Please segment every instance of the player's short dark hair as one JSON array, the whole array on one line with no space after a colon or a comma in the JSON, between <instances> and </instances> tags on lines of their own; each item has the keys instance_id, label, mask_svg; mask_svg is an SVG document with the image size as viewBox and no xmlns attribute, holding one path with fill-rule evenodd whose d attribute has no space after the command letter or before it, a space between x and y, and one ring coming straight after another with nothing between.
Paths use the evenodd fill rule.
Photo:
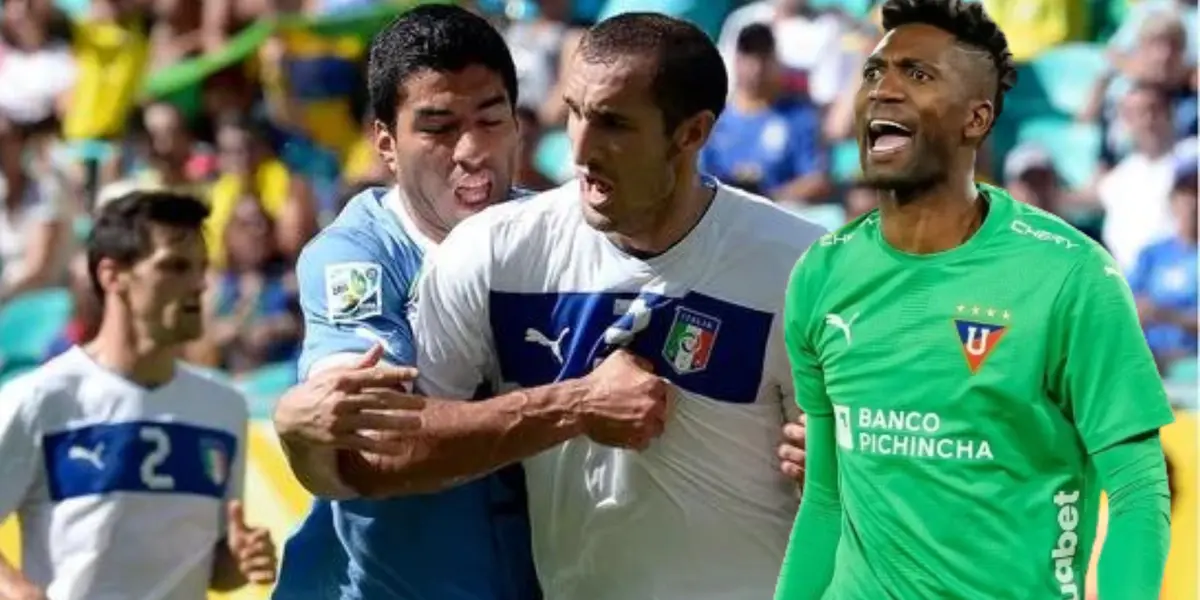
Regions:
<instances>
[{"instance_id":1,"label":"player's short dark hair","mask_svg":"<svg viewBox=\"0 0 1200 600\"><path fill-rule=\"evenodd\" d=\"M608 63L628 56L652 56L658 61L651 88L656 104L662 113L666 132L673 132L682 121L702 111L708 111L718 118L723 110L728 92L728 77L724 62L717 48L704 32L689 22L661 14L642 12L631 12L617 15L599 23L585 33L577 50L583 59L589 62Z\"/></svg>"},{"instance_id":2,"label":"player's short dark hair","mask_svg":"<svg viewBox=\"0 0 1200 600\"><path fill-rule=\"evenodd\" d=\"M102 298L103 292L98 279L98 265L102 259L110 259L125 267L143 259L153 251L150 229L150 224L155 224L200 232L204 222L210 213L208 206L194 195L166 190L135 190L103 204L97 211L86 245L89 277L94 290Z\"/></svg>"},{"instance_id":3,"label":"player's short dark hair","mask_svg":"<svg viewBox=\"0 0 1200 600\"><path fill-rule=\"evenodd\" d=\"M370 47L367 70L368 89L372 114L391 128L395 125L398 108L403 102L402 87L409 77L421 71L454 72L476 65L485 67L500 76L506 89L510 105L515 107L518 93L516 71L511 54L502 36L483 18L457 6L438 4L418 6L401 14L375 37Z\"/></svg>"},{"instance_id":4,"label":"player's short dark hair","mask_svg":"<svg viewBox=\"0 0 1200 600\"><path fill-rule=\"evenodd\" d=\"M960 44L987 53L996 72L996 91L993 99L994 113L993 125L1003 111L1004 95L1015 86L1017 78L1016 67L1005 34L986 12L980 2L969 0L887 0L881 7L882 23L885 31L890 31L901 26L911 24L923 24L932 26L954 35Z\"/></svg>"},{"instance_id":5,"label":"player's short dark hair","mask_svg":"<svg viewBox=\"0 0 1200 600\"><path fill-rule=\"evenodd\" d=\"M754 23L745 27L739 32L736 42L736 53L758 56L774 56L776 49L776 42L774 34L770 26L763 23Z\"/></svg>"}]
</instances>

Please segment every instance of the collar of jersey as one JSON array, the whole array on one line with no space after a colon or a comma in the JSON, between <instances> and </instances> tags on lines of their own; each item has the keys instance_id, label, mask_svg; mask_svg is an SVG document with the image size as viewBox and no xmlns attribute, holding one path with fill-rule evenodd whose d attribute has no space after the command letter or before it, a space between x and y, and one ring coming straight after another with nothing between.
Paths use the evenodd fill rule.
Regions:
<instances>
[{"instance_id":1,"label":"collar of jersey","mask_svg":"<svg viewBox=\"0 0 1200 600\"><path fill-rule=\"evenodd\" d=\"M398 187L391 187L381 200L382 207L396 219L398 227L420 248L423 253L438 244L423 233L416 223L402 198Z\"/></svg>"},{"instance_id":2,"label":"collar of jersey","mask_svg":"<svg viewBox=\"0 0 1200 600\"><path fill-rule=\"evenodd\" d=\"M718 205L721 201L722 186L716 179L706 175L701 175L701 181L702 185L713 190L713 197L701 218L682 238L664 252L653 256L645 257L640 257L629 254L611 241L608 237L598 232L604 239L608 248L625 260L638 262L653 268L661 268L674 262L680 258L692 254L694 259L694 251L691 247L699 245L703 249L703 240L706 236L705 231L710 228L714 222L718 220L715 216L719 211Z\"/></svg>"},{"instance_id":3,"label":"collar of jersey","mask_svg":"<svg viewBox=\"0 0 1200 600\"><path fill-rule=\"evenodd\" d=\"M881 216L876 216L876 223L873 233L879 246L888 254L899 261L920 264L931 264L962 257L973 252L984 244L999 231L1003 229L1010 217L1011 201L1004 190L985 184L977 183L976 187L981 199L989 203L989 209L984 221L979 230L964 243L945 251L928 254L912 254L898 250L887 242L882 232Z\"/></svg>"}]
</instances>

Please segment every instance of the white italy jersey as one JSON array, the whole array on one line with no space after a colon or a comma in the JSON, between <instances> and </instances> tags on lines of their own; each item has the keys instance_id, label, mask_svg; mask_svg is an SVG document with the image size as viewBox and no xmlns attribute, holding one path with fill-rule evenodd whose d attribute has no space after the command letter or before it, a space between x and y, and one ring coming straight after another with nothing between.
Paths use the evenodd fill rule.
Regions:
<instances>
[{"instance_id":1,"label":"white italy jersey","mask_svg":"<svg viewBox=\"0 0 1200 600\"><path fill-rule=\"evenodd\" d=\"M781 324L786 281L799 256L824 231L762 199L719 185L711 208L688 236L667 252L646 261L628 256L583 221L577 184L573 182L522 204L491 208L459 225L431 256L419 285L413 313L422 390L434 396L471 397L481 382L502 390L540 385L582 375L614 348L625 347L648 360L681 391L662 437L643 453L613 449L578 437L525 462L537 570L548 600L737 600L771 598L798 503L797 487L779 473L775 450L786 418L795 414Z\"/></svg>"},{"instance_id":2,"label":"white italy jersey","mask_svg":"<svg viewBox=\"0 0 1200 600\"><path fill-rule=\"evenodd\" d=\"M144 389L99 366L78 346L36 370L9 383L0 392L0 520L15 511L19 517L23 547L22 569L27 578L44 588L51 600L204 600L210 578L214 545L224 536L225 501L240 497L244 470L244 446L248 415L244 399L234 390L180 364L172 381L153 390Z\"/></svg>"}]
</instances>

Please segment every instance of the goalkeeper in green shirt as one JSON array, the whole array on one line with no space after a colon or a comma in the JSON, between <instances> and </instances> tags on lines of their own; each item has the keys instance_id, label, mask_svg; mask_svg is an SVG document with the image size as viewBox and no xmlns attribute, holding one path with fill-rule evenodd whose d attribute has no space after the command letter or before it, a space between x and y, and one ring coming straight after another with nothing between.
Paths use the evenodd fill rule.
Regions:
<instances>
[{"instance_id":1,"label":"goalkeeper in green shirt","mask_svg":"<svg viewBox=\"0 0 1200 600\"><path fill-rule=\"evenodd\" d=\"M1005 36L977 3L958 0L887 0L881 9L886 35L865 63L855 107L864 181L879 191L880 208L825 236L800 259L787 290L785 328L798 402L807 414L807 457L804 494L776 592L776 600L1083 599L1101 489L1109 496L1110 522L1098 573L1102 600L1152 600L1158 597L1169 543L1169 490L1158 430L1173 419L1158 373L1139 326L1131 293L1107 252L1057 217L1013 200L1004 190L973 182L977 152L1001 112L1005 93L1016 80Z\"/></svg>"}]
</instances>

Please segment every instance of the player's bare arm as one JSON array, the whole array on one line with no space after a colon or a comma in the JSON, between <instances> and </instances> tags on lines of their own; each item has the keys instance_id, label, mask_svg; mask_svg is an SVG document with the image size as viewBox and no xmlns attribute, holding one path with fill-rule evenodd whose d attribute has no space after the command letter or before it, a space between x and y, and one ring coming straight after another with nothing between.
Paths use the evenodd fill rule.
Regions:
<instances>
[{"instance_id":1,"label":"player's bare arm","mask_svg":"<svg viewBox=\"0 0 1200 600\"><path fill-rule=\"evenodd\" d=\"M420 429L402 438L390 441L387 454L364 451L341 451L338 458L340 478L365 497L379 497L428 492L456 485L536 454L581 434L601 443L622 448L643 449L663 431L671 385L649 371L645 362L626 351L613 353L586 377L514 392L479 402L428 399Z\"/></svg>"},{"instance_id":2,"label":"player's bare arm","mask_svg":"<svg viewBox=\"0 0 1200 600\"><path fill-rule=\"evenodd\" d=\"M268 529L260 527L251 527L246 523L241 502L234 500L227 505L228 535L216 545L210 589L217 591L229 591L237 589L249 583L260 585L267 585L273 583L276 577L276 550Z\"/></svg>"},{"instance_id":3,"label":"player's bare arm","mask_svg":"<svg viewBox=\"0 0 1200 600\"><path fill-rule=\"evenodd\" d=\"M47 600L45 594L36 586L27 580L19 570L6 560L4 556L0 554L0 598L7 600Z\"/></svg>"},{"instance_id":4,"label":"player's bare arm","mask_svg":"<svg viewBox=\"0 0 1200 600\"><path fill-rule=\"evenodd\" d=\"M804 469L806 454L806 416L802 414L797 422L785 424L782 431L783 439L778 449L778 454L780 461L780 469L784 474L798 483L802 484L804 479Z\"/></svg>"},{"instance_id":5,"label":"player's bare arm","mask_svg":"<svg viewBox=\"0 0 1200 600\"><path fill-rule=\"evenodd\" d=\"M346 498L356 494L337 477L336 450L358 450L385 454L396 450L389 445L391 439L420 427L420 410L426 405L422 398L398 391L410 386L417 374L414 369L379 363L384 351L381 345L376 345L352 364L342 368L331 367L288 391L276 406L273 421L290 466L300 482L312 494L327 498Z\"/></svg>"}]
</instances>

